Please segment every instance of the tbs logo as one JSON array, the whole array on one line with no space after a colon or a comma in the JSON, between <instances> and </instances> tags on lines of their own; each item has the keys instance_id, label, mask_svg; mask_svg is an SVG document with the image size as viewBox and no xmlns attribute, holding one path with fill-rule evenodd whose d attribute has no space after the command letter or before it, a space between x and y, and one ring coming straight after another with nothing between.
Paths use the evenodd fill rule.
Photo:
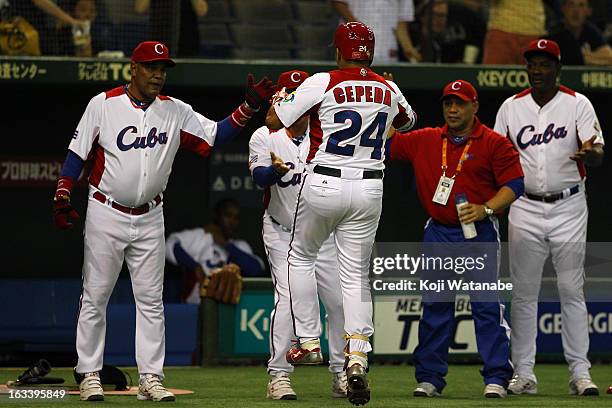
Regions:
<instances>
[{"instance_id":1,"label":"tbs logo","mask_svg":"<svg viewBox=\"0 0 612 408\"><path fill-rule=\"evenodd\" d=\"M122 151L127 151L131 149L147 148L153 148L158 142L160 145L168 143L167 131L157 134L157 128L154 126L146 137L142 136L138 136L131 140L130 141L130 136L126 136L128 133L133 134L139 132L135 126L128 126L119 132L117 139L117 146Z\"/></svg>"}]
</instances>

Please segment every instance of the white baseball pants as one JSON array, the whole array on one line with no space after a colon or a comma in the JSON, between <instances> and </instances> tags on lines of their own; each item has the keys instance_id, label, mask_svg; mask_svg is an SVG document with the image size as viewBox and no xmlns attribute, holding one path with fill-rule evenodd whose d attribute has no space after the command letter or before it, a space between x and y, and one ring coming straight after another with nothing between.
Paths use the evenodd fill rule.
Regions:
<instances>
[{"instance_id":1,"label":"white baseball pants","mask_svg":"<svg viewBox=\"0 0 612 408\"><path fill-rule=\"evenodd\" d=\"M163 367L165 355L165 332L162 296L165 252L164 222L162 204L142 215L131 215L123 213L90 197L87 212L84 235L84 248L83 283L77 329L76 345L78 356L77 372L85 373L98 371L102 368L106 329L106 310L108 302L125 260L129 269L136 306L136 330L135 341L136 357L139 373L143 374L148 373L160 375L163 379Z\"/></svg>"},{"instance_id":2,"label":"white baseball pants","mask_svg":"<svg viewBox=\"0 0 612 408\"><path fill-rule=\"evenodd\" d=\"M298 338L307 340L320 337L321 331L315 271L315 263L320 247L334 231L343 301L345 323L344 328L347 335L358 334L368 337L373 334L372 316L373 312L368 273L370 258L382 207L383 179L362 179L362 170L358 169L342 168L342 178L307 172L299 194L288 259L288 275L291 309L295 334ZM349 350L366 353L372 350L368 341L350 339Z\"/></svg>"},{"instance_id":3,"label":"white baseball pants","mask_svg":"<svg viewBox=\"0 0 612 408\"><path fill-rule=\"evenodd\" d=\"M562 341L565 359L568 363L572 378L589 377L590 364L587 358L589 346L588 319L583 289L584 281L584 267L588 211L584 192L580 192L572 196L549 204L522 197L512 204L509 215L509 242L510 270L513 287L511 315L512 321L511 341L512 359L517 375L535 380L533 369L535 364L537 325L537 309L544 264L548 256L552 254L552 262L556 273L562 319Z\"/></svg>"},{"instance_id":4,"label":"white baseball pants","mask_svg":"<svg viewBox=\"0 0 612 408\"><path fill-rule=\"evenodd\" d=\"M291 341L295 339L292 323L289 301L289 291L287 277L287 257L291 235L289 230L273 222L266 213L263 222L263 239L271 270L274 287L274 301L275 306L271 314L270 337L270 352L271 356L268 362L268 373L274 375L280 372L293 372L294 367L286 361L286 353L291 345ZM334 240L331 236L321 247L315 265L316 280L318 291L326 311L328 326L329 362L329 370L333 373L342 372L345 359L343 349L345 342L343 337L344 333L344 318L336 252Z\"/></svg>"}]
</instances>

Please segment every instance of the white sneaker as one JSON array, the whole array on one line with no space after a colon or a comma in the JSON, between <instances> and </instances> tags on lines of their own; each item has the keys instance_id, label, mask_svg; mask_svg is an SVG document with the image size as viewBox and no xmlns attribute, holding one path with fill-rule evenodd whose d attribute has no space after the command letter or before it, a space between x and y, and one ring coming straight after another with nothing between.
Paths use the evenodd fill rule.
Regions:
<instances>
[{"instance_id":1,"label":"white sneaker","mask_svg":"<svg viewBox=\"0 0 612 408\"><path fill-rule=\"evenodd\" d=\"M574 395L585 396L595 396L599 395L599 390L596 384L588 377L583 377L569 381L569 393Z\"/></svg>"},{"instance_id":2,"label":"white sneaker","mask_svg":"<svg viewBox=\"0 0 612 408\"><path fill-rule=\"evenodd\" d=\"M141 380L137 397L138 400L152 400L158 402L170 402L176 399L174 395L164 387L159 376L154 374L146 374L144 378Z\"/></svg>"},{"instance_id":3,"label":"white sneaker","mask_svg":"<svg viewBox=\"0 0 612 408\"><path fill-rule=\"evenodd\" d=\"M413 393L414 397L439 397L442 395L433 384L426 382L422 382L418 384Z\"/></svg>"},{"instance_id":4,"label":"white sneaker","mask_svg":"<svg viewBox=\"0 0 612 408\"><path fill-rule=\"evenodd\" d=\"M498 384L487 384L485 387L483 394L486 398L504 398L507 396L507 392L505 388L502 386Z\"/></svg>"},{"instance_id":5,"label":"white sneaker","mask_svg":"<svg viewBox=\"0 0 612 408\"><path fill-rule=\"evenodd\" d=\"M296 394L292 388L289 375L287 373L283 373L276 376L271 376L267 388L267 398L275 400L296 400L297 398Z\"/></svg>"},{"instance_id":6,"label":"white sneaker","mask_svg":"<svg viewBox=\"0 0 612 408\"><path fill-rule=\"evenodd\" d=\"M95 372L83 374L85 375L79 386L80 390L80 400L85 401L104 401L104 396L103 389L100 380L99 373Z\"/></svg>"},{"instance_id":7,"label":"white sneaker","mask_svg":"<svg viewBox=\"0 0 612 408\"><path fill-rule=\"evenodd\" d=\"M335 398L346 398L348 389L347 378L346 372L344 371L337 373L333 374L332 379L333 380L332 387L332 391L331 395Z\"/></svg>"},{"instance_id":8,"label":"white sneaker","mask_svg":"<svg viewBox=\"0 0 612 408\"><path fill-rule=\"evenodd\" d=\"M537 394L537 382L528 378L515 375L509 383L507 390L508 393L513 395L528 394L532 395Z\"/></svg>"}]
</instances>

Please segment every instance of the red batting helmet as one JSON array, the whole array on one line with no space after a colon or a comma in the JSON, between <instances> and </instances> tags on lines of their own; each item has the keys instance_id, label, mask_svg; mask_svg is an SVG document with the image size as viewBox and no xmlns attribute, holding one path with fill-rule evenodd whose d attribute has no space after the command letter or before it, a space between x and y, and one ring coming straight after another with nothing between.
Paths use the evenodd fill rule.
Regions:
<instances>
[{"instance_id":1,"label":"red batting helmet","mask_svg":"<svg viewBox=\"0 0 612 408\"><path fill-rule=\"evenodd\" d=\"M337 27L334 37L334 45L339 51L342 56L345 60L365 60L370 61L373 59L375 42L374 33L370 27L360 22L348 22Z\"/></svg>"}]
</instances>

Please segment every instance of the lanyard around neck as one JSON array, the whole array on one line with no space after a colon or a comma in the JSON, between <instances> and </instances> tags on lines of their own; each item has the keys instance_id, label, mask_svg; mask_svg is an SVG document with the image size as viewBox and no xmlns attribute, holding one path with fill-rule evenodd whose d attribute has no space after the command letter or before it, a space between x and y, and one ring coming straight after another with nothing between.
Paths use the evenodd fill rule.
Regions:
<instances>
[{"instance_id":1,"label":"lanyard around neck","mask_svg":"<svg viewBox=\"0 0 612 408\"><path fill-rule=\"evenodd\" d=\"M451 178L454 179L460 172L462 168L463 163L467 158L467 154L470 147L474 139L470 139L466 144L464 148L457 166L455 172ZM447 152L448 140L446 137L443 140L442 155L442 168L443 176L446 176L447 164Z\"/></svg>"}]
</instances>

